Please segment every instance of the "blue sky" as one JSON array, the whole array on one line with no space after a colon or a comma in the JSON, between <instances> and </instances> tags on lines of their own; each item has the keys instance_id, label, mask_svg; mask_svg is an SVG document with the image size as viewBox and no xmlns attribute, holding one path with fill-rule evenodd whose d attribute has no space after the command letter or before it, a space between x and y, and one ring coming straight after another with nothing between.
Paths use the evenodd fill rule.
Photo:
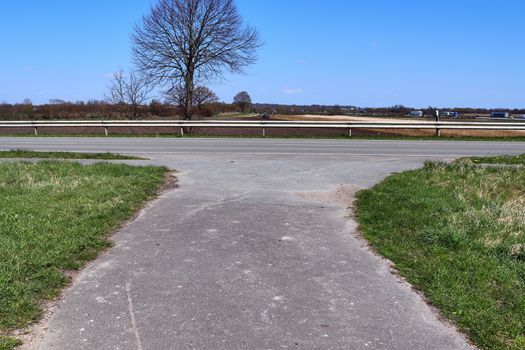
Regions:
<instances>
[{"instance_id":1,"label":"blue sky","mask_svg":"<svg viewBox=\"0 0 525 350\"><path fill-rule=\"evenodd\" d=\"M256 102L296 104L332 104L370 106L385 106L401 104L417 107L436 106L525 107L525 2L521 0L324 0L237 0L238 6L245 21L259 28L264 45L259 51L259 62L248 68L245 75L228 76L226 80L210 84L222 100L230 102L237 91L248 90ZM0 59L0 101L20 102L26 97L39 104L55 98L75 101L103 98L111 72L131 66L129 35L133 26L148 10L153 0L98 0L82 1L60 0L25 0L21 1L3 1L0 14L0 33L2 40Z\"/></svg>"}]
</instances>

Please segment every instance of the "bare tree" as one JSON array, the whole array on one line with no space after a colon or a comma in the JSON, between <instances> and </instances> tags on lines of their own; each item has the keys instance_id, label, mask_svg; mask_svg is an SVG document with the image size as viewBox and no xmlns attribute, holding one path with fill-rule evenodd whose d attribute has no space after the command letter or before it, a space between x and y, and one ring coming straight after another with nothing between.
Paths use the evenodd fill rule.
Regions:
<instances>
[{"instance_id":1,"label":"bare tree","mask_svg":"<svg viewBox=\"0 0 525 350\"><path fill-rule=\"evenodd\" d=\"M128 109L129 116L134 119L138 118L140 115L140 107L146 103L152 90L152 86L147 79L138 75L132 70L129 73L127 77L122 70L115 73L112 80L109 88L110 92L107 98L108 102L125 107Z\"/></svg>"},{"instance_id":2,"label":"bare tree","mask_svg":"<svg viewBox=\"0 0 525 350\"><path fill-rule=\"evenodd\" d=\"M136 26L133 35L133 53L139 70L151 80L164 85L179 86L183 88L185 96L183 100L183 119L192 119L193 95L196 86L212 79L222 78L224 71L240 74L246 66L256 62L255 51L260 45L257 29L244 25L233 0L159 0L158 4L153 7L150 14L144 17L141 24Z\"/></svg>"},{"instance_id":3,"label":"bare tree","mask_svg":"<svg viewBox=\"0 0 525 350\"><path fill-rule=\"evenodd\" d=\"M68 102L64 100L56 98L52 99L50 99L49 102L50 105L60 105L67 104Z\"/></svg>"},{"instance_id":4,"label":"bare tree","mask_svg":"<svg viewBox=\"0 0 525 350\"><path fill-rule=\"evenodd\" d=\"M111 82L109 88L109 96L106 97L106 99L109 103L117 105L126 105L126 83L124 71L120 70L114 74Z\"/></svg>"},{"instance_id":5,"label":"bare tree","mask_svg":"<svg viewBox=\"0 0 525 350\"><path fill-rule=\"evenodd\" d=\"M250 106L251 106L252 102L250 95L246 91L242 91L237 94L234 98L233 104L238 105L241 109L243 113L247 111Z\"/></svg>"},{"instance_id":6,"label":"bare tree","mask_svg":"<svg viewBox=\"0 0 525 350\"><path fill-rule=\"evenodd\" d=\"M219 102L219 99L217 95L210 89L204 86L199 86L194 90L193 94L194 98L193 106L194 104L200 111L204 105L212 104L215 103Z\"/></svg>"},{"instance_id":7,"label":"bare tree","mask_svg":"<svg viewBox=\"0 0 525 350\"><path fill-rule=\"evenodd\" d=\"M191 95L193 100L191 101L191 105L201 111L204 106L210 104L219 102L219 98L212 90L207 87L203 86L196 86ZM165 92L165 98L167 102L175 105L183 110L186 106L187 96L184 86L180 85L176 85Z\"/></svg>"},{"instance_id":8,"label":"bare tree","mask_svg":"<svg viewBox=\"0 0 525 350\"><path fill-rule=\"evenodd\" d=\"M186 95L184 87L181 85L177 85L173 86L164 93L164 95L166 102L175 105L181 109L183 109L186 105L186 99L187 95Z\"/></svg>"},{"instance_id":9,"label":"bare tree","mask_svg":"<svg viewBox=\"0 0 525 350\"><path fill-rule=\"evenodd\" d=\"M34 109L32 100L28 98L25 98L22 103L22 109L27 118L31 119L33 116Z\"/></svg>"},{"instance_id":10,"label":"bare tree","mask_svg":"<svg viewBox=\"0 0 525 350\"><path fill-rule=\"evenodd\" d=\"M148 101L150 92L152 91L152 85L148 81L142 77L137 75L134 71L130 71L129 78L127 82L126 89L126 93L129 104L131 107L131 113L133 118L137 118L140 113L140 107L144 105Z\"/></svg>"}]
</instances>

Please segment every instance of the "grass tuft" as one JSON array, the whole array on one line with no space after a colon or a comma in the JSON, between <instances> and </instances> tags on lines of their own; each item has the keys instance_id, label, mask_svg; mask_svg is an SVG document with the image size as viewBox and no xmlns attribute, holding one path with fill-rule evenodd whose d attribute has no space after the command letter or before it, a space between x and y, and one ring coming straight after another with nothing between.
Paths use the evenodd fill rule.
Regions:
<instances>
[{"instance_id":1,"label":"grass tuft","mask_svg":"<svg viewBox=\"0 0 525 350\"><path fill-rule=\"evenodd\" d=\"M22 344L22 342L16 339L4 337L0 336L0 350L10 350L14 349Z\"/></svg>"}]
</instances>

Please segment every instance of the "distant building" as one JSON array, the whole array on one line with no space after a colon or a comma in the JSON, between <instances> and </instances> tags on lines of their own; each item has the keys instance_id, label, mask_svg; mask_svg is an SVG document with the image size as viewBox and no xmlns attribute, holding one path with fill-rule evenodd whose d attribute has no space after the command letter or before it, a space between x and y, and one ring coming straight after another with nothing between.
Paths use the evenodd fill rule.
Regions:
<instances>
[{"instance_id":1,"label":"distant building","mask_svg":"<svg viewBox=\"0 0 525 350\"><path fill-rule=\"evenodd\" d=\"M449 111L445 111L444 113L443 111L441 115L444 117L458 118L460 117L460 113L459 112Z\"/></svg>"},{"instance_id":2,"label":"distant building","mask_svg":"<svg viewBox=\"0 0 525 350\"><path fill-rule=\"evenodd\" d=\"M424 112L422 111L411 111L409 114L409 116L414 117L418 117L420 118L424 116Z\"/></svg>"},{"instance_id":3,"label":"distant building","mask_svg":"<svg viewBox=\"0 0 525 350\"><path fill-rule=\"evenodd\" d=\"M491 118L504 119L508 119L510 118L510 114L507 112L493 112L491 116Z\"/></svg>"}]
</instances>

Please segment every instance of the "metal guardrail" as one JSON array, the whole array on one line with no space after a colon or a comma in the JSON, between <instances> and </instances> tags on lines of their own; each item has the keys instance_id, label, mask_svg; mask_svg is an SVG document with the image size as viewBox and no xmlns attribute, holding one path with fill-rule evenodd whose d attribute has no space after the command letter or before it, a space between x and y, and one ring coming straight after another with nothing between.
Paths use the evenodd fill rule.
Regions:
<instances>
[{"instance_id":1,"label":"metal guardrail","mask_svg":"<svg viewBox=\"0 0 525 350\"><path fill-rule=\"evenodd\" d=\"M338 129L347 129L350 137L353 129L432 129L436 131L436 135L440 136L441 130L492 130L515 131L525 131L525 122L469 122L403 121L381 122L369 121L365 122L353 121L244 121L240 120L228 121L213 121L157 120L109 120L105 121L0 121L0 128L31 128L37 136L39 128L74 128L89 127L102 128L107 136L110 128L125 127L169 127L179 128L182 136L186 128L258 128L262 130L262 134L266 137L266 129L277 128L309 128Z\"/></svg>"}]
</instances>

